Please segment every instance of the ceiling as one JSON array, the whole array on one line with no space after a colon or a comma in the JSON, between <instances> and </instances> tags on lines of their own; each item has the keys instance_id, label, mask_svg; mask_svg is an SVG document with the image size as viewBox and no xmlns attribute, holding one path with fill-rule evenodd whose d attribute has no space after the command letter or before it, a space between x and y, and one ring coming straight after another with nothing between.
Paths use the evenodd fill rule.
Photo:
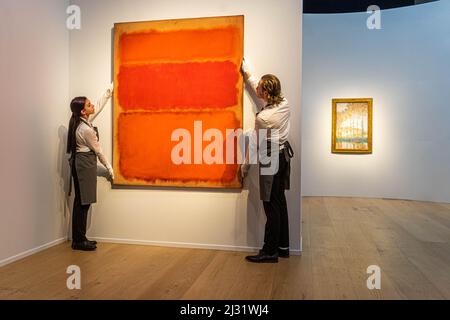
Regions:
<instances>
[{"instance_id":1,"label":"ceiling","mask_svg":"<svg viewBox=\"0 0 450 320\"><path fill-rule=\"evenodd\" d=\"M440 0L303 0L304 13L335 13L358 12L366 12L368 7L372 5L376 5L380 7L380 9L388 9L406 6L416 5Z\"/></svg>"}]
</instances>

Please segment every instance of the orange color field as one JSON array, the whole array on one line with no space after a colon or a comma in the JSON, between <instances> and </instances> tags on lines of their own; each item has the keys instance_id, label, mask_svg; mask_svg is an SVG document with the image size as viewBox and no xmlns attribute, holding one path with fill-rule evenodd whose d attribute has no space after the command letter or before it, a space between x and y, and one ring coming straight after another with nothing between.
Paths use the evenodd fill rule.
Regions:
<instances>
[{"instance_id":1,"label":"orange color field","mask_svg":"<svg viewBox=\"0 0 450 320\"><path fill-rule=\"evenodd\" d=\"M210 149L210 142L203 142L201 133L197 138L201 141L194 143L194 122L201 121L203 130L218 129L226 140L226 130L242 129L242 119L243 81L240 70L243 54L243 16L220 17L123 23L116 23L114 29L114 146L113 164L116 175L114 185L129 185L220 188L242 188L238 164L225 164L226 151L224 147L223 163L200 164L188 163L177 164L171 157L172 152L179 142L170 140L175 129L184 129L191 134L192 158L195 150L200 150L197 154Z\"/></svg>"}]
</instances>

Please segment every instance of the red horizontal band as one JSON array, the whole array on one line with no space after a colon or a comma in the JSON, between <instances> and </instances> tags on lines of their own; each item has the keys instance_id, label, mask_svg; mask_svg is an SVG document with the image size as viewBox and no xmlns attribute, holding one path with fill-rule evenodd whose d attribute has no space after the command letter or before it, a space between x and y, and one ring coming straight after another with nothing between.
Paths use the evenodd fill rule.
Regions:
<instances>
[{"instance_id":1,"label":"red horizontal band","mask_svg":"<svg viewBox=\"0 0 450 320\"><path fill-rule=\"evenodd\" d=\"M177 64L154 64L135 66L121 66L119 73L119 80L118 93L119 103L124 110L151 110L177 108L224 108L237 105L239 70L235 64L229 61L222 62L187 63Z\"/></svg>"}]
</instances>

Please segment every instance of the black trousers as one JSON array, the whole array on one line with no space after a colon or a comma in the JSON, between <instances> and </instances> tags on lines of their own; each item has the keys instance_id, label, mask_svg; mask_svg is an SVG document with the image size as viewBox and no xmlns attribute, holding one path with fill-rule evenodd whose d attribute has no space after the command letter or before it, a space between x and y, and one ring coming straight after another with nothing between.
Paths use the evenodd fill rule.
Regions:
<instances>
[{"instance_id":1,"label":"black trousers","mask_svg":"<svg viewBox=\"0 0 450 320\"><path fill-rule=\"evenodd\" d=\"M289 248L289 232L288 213L285 192L285 179L288 162L287 162L283 153L281 152L279 156L279 169L274 177L271 192L270 201L262 201L267 219L265 227L265 231L263 251L268 254L275 254L279 248L285 249Z\"/></svg>"},{"instance_id":2,"label":"black trousers","mask_svg":"<svg viewBox=\"0 0 450 320\"><path fill-rule=\"evenodd\" d=\"M87 240L86 236L87 220L88 212L91 204L85 205L81 205L81 200L80 187L75 165L72 165L72 173L74 181L75 191L75 195L72 214L72 238L73 242L77 243L82 242Z\"/></svg>"}]
</instances>

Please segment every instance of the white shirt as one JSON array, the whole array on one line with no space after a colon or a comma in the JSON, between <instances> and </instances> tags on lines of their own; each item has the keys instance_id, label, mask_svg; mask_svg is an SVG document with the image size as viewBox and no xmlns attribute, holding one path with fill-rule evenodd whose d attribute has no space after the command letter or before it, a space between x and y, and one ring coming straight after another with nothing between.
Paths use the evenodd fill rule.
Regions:
<instances>
[{"instance_id":1,"label":"white shirt","mask_svg":"<svg viewBox=\"0 0 450 320\"><path fill-rule=\"evenodd\" d=\"M93 121L104 108L112 94L112 87L110 87L102 96L98 101L95 106L96 113L91 116L91 121L82 118L79 126L76 131L76 140L77 144L76 148L76 152L87 152L94 151L101 163L110 171L112 171L112 167L104 154L97 138L97 135L91 122Z\"/></svg>"},{"instance_id":2,"label":"white shirt","mask_svg":"<svg viewBox=\"0 0 450 320\"><path fill-rule=\"evenodd\" d=\"M284 98L279 105L267 105L263 107L261 111L257 113L255 121L255 130L257 131L260 129L277 129L279 136L279 145L284 144L288 139L290 128L290 109L288 101ZM258 80L253 76L252 76L247 79L250 86L256 96L256 89L258 84ZM271 140L270 135L267 140Z\"/></svg>"}]
</instances>

